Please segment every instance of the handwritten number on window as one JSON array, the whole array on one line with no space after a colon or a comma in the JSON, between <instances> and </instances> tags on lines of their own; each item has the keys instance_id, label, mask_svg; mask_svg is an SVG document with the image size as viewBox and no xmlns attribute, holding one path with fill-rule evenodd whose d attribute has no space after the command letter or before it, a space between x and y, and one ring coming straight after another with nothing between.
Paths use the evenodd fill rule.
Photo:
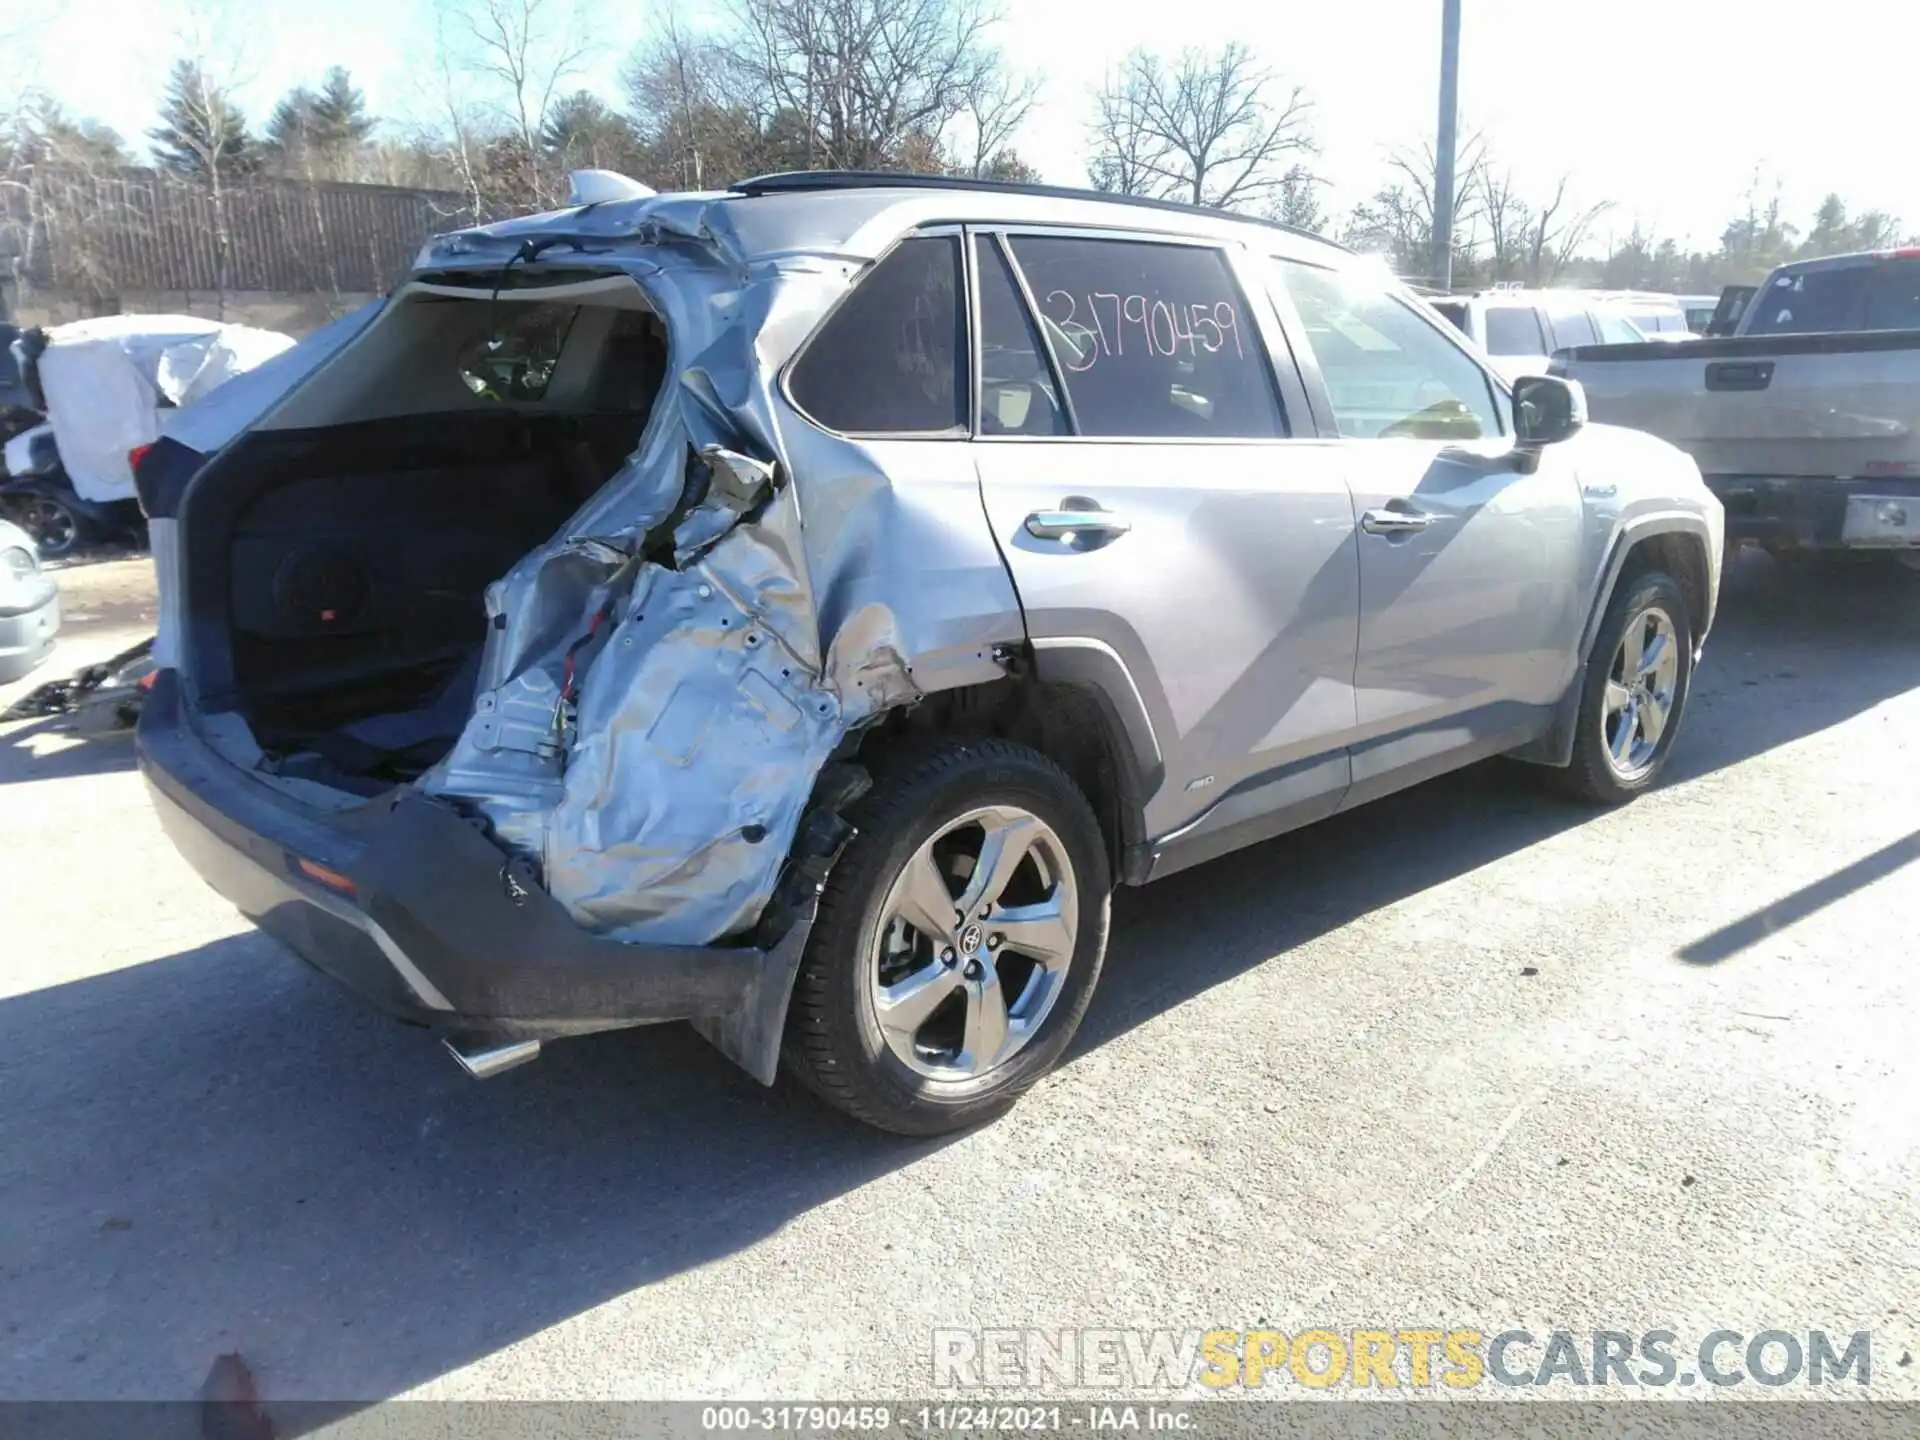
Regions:
<instances>
[{"instance_id":1,"label":"handwritten number on window","mask_svg":"<svg viewBox=\"0 0 1920 1440\"><path fill-rule=\"evenodd\" d=\"M1234 304L1230 301L1177 303L1141 294L1091 292L1084 296L1092 325L1079 320L1077 296L1063 289L1053 289L1045 298L1046 319L1072 344L1074 353L1064 358L1067 369L1078 374L1092 369L1102 356L1124 357L1129 328L1135 329L1146 354L1163 360L1222 352L1230 338L1237 358L1245 357ZM1102 312L1103 307L1111 316L1111 330Z\"/></svg>"}]
</instances>

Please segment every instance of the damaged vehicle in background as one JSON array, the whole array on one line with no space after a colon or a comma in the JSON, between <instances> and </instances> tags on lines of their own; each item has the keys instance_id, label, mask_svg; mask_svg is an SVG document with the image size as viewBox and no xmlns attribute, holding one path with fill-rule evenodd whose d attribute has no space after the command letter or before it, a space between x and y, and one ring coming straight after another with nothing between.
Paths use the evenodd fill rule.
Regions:
<instances>
[{"instance_id":1,"label":"damaged vehicle in background","mask_svg":"<svg viewBox=\"0 0 1920 1440\"><path fill-rule=\"evenodd\" d=\"M135 314L107 316L18 332L10 346L11 360L33 405L44 415L44 422L9 439L5 452L7 474L0 478L0 510L30 532L46 557L62 556L91 541L122 535L139 542L142 528L129 456L157 439L164 416L201 399L295 343L280 332L186 316Z\"/></svg>"},{"instance_id":2,"label":"damaged vehicle in background","mask_svg":"<svg viewBox=\"0 0 1920 1440\"><path fill-rule=\"evenodd\" d=\"M1466 343L1372 264L1318 237L1176 205L919 176L770 176L717 193L660 196L606 176L577 208L440 237L366 327L170 493L149 495L160 579L162 666L137 730L142 769L172 841L213 886L304 959L396 1016L435 1029L470 1072L495 1074L558 1037L683 1018L764 1084L778 1069L865 1122L903 1133L942 1133L996 1114L1061 1058L1094 993L1115 883L1141 884L1499 752L1538 762L1579 798L1618 804L1651 785L1672 751L1719 584L1720 512L1687 458L1651 437L1587 426L1577 385L1537 376L1508 389Z\"/></svg>"}]
</instances>

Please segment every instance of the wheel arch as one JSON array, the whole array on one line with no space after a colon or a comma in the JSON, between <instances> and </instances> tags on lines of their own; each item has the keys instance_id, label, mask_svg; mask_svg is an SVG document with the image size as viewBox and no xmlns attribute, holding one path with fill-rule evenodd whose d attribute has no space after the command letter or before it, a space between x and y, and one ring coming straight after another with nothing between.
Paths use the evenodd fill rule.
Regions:
<instances>
[{"instance_id":1,"label":"wheel arch","mask_svg":"<svg viewBox=\"0 0 1920 1440\"><path fill-rule=\"evenodd\" d=\"M1675 510L1635 518L1617 533L1589 604L1572 677L1557 706L1550 726L1540 739L1513 754L1514 759L1561 768L1571 764L1581 695L1588 665L1605 615L1620 587L1647 573L1660 572L1671 574L1687 598L1693 629L1692 642L1696 659L1717 608L1718 574L1712 530L1704 516Z\"/></svg>"}]
</instances>

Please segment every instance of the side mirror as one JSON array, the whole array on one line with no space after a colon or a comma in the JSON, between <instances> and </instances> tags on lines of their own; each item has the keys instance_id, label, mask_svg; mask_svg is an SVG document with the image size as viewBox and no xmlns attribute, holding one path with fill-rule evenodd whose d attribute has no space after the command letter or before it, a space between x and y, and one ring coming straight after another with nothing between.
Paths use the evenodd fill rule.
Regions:
<instances>
[{"instance_id":1,"label":"side mirror","mask_svg":"<svg viewBox=\"0 0 1920 1440\"><path fill-rule=\"evenodd\" d=\"M1514 432L1518 446L1536 448L1564 442L1579 432L1587 424L1588 412L1584 390L1577 381L1557 376L1524 376L1515 381L1513 389Z\"/></svg>"}]
</instances>

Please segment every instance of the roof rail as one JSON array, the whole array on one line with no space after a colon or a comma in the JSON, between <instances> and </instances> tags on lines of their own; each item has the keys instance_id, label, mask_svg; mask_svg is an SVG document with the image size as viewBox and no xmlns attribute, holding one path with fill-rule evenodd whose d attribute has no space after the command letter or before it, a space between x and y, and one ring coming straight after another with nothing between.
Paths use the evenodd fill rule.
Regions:
<instances>
[{"instance_id":1,"label":"roof rail","mask_svg":"<svg viewBox=\"0 0 1920 1440\"><path fill-rule=\"evenodd\" d=\"M737 181L728 187L730 193L751 196L816 191L902 188L994 193L1066 200L1104 202L1195 215L1206 215L1259 226L1318 241L1345 251L1338 242L1277 220L1173 200L1072 187L997 181L968 177L905 172L817 170L778 172Z\"/></svg>"}]
</instances>

